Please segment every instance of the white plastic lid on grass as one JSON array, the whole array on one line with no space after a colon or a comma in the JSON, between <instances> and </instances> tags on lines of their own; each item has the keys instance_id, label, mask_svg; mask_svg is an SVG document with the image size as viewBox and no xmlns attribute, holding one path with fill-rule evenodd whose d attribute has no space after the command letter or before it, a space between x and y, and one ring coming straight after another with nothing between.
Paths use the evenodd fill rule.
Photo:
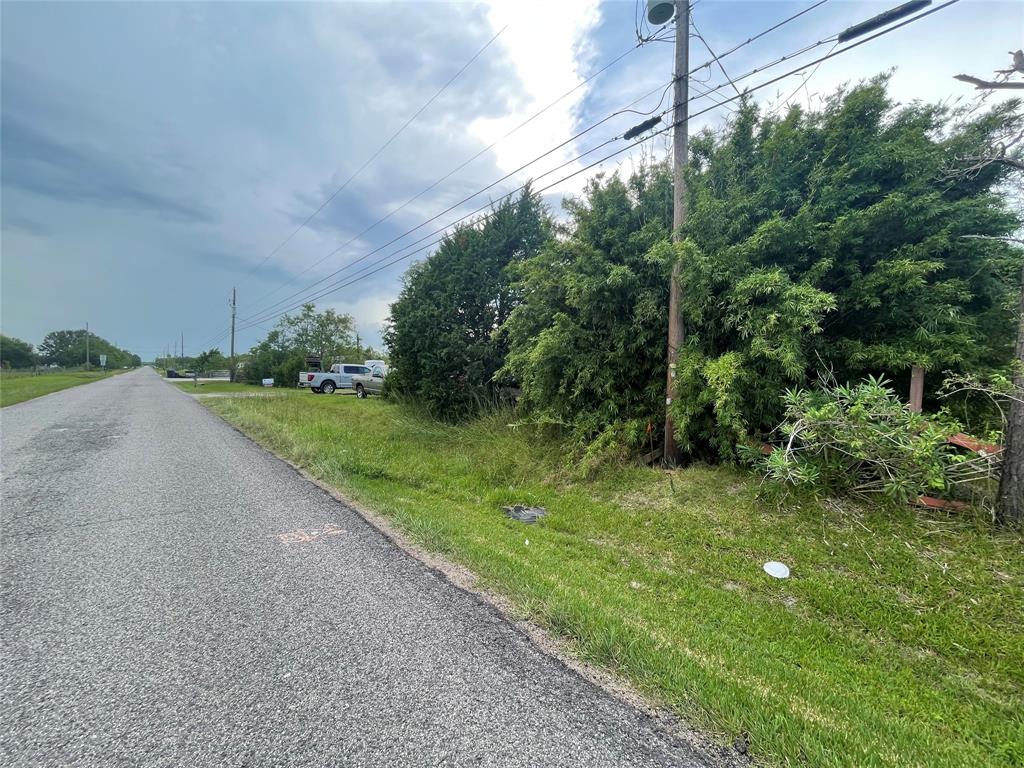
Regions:
<instances>
[{"instance_id":1,"label":"white plastic lid on grass","mask_svg":"<svg viewBox=\"0 0 1024 768\"><path fill-rule=\"evenodd\" d=\"M775 578L780 579L787 579L790 575L790 568L781 562L774 561L770 561L764 564L763 569L766 573Z\"/></svg>"}]
</instances>

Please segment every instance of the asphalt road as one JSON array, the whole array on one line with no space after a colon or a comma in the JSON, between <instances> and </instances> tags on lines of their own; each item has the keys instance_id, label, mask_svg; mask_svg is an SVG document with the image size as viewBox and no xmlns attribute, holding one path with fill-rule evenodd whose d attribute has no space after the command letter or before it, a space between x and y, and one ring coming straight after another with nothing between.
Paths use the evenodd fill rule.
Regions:
<instances>
[{"instance_id":1,"label":"asphalt road","mask_svg":"<svg viewBox=\"0 0 1024 768\"><path fill-rule=\"evenodd\" d=\"M148 370L143 369L5 408L0 412L2 491L0 715L0 765L20 766L705 766L690 746L662 730L655 721L606 693L546 654L488 605L404 553L360 517ZM307 541L280 535L305 529Z\"/></svg>"}]
</instances>

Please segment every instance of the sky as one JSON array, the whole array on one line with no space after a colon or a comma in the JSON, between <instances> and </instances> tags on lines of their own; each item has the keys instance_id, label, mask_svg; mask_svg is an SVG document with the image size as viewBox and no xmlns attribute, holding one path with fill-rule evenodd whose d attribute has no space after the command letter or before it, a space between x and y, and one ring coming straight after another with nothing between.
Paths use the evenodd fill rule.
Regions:
<instances>
[{"instance_id":1,"label":"sky","mask_svg":"<svg viewBox=\"0 0 1024 768\"><path fill-rule=\"evenodd\" d=\"M85 327L150 361L184 337L185 353L228 345L231 288L238 289L237 349L246 351L273 326L279 313L329 289L316 303L352 315L364 342L381 347L381 329L408 266L427 255L439 229L534 180L553 212L595 172L626 171L641 158L639 148L584 168L626 145L621 139L595 149L646 117L622 112L579 137L573 136L624 107L653 112L672 74L673 46L666 41L637 46L634 1L354 2L5 2L0 7L0 328L36 345L50 330ZM814 67L804 65L831 49L831 43L744 79L742 75L898 3L830 0L720 61L740 91L800 66L800 73L753 94L765 109L779 109L787 100L813 106L839 86L893 69L891 93L900 101L971 98L971 87L951 79L961 71L984 76L1005 65L1024 38L1024 3L966 0ZM692 21L718 55L814 2L696 0ZM716 63L694 73L691 131L722 128L731 111L695 93L723 84L717 100L737 95ZM712 61L703 42L691 38L691 67ZM667 134L641 145L649 155L666 156ZM520 128L528 117L570 91L569 95ZM592 80L584 81L628 50L627 54Z\"/></svg>"}]
</instances>

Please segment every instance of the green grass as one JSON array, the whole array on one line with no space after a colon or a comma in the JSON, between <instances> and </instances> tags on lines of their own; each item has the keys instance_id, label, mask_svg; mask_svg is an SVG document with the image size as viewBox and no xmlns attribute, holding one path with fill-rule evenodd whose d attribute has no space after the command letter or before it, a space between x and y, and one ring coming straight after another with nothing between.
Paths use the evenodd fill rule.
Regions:
<instances>
[{"instance_id":1,"label":"green grass","mask_svg":"<svg viewBox=\"0 0 1024 768\"><path fill-rule=\"evenodd\" d=\"M187 393L200 394L207 394L227 392L247 392L254 393L271 391L266 388L254 385L242 383L225 381L205 382L198 382L194 385L191 380L174 381L173 383Z\"/></svg>"},{"instance_id":2,"label":"green grass","mask_svg":"<svg viewBox=\"0 0 1024 768\"><path fill-rule=\"evenodd\" d=\"M75 372L63 371L46 371L38 373L23 371L0 371L0 408L55 392L95 381L121 371L100 371L92 370Z\"/></svg>"},{"instance_id":3,"label":"green grass","mask_svg":"<svg viewBox=\"0 0 1024 768\"><path fill-rule=\"evenodd\" d=\"M506 595L522 614L567 639L573 652L620 675L649 697L726 740L747 732L753 753L766 764L825 766L1006 766L1024 764L1024 544L1020 533L994 532L981 520L853 508L836 504L779 510L758 502L756 480L741 470L698 466L672 472L625 466L606 468L586 481L570 470L560 449L493 416L462 427L441 426L389 401L317 397L293 390L276 399L210 399L206 405L271 448L391 520L424 547L474 570L484 586ZM530 528L503 517L499 506L514 503L543 504L550 515ZM760 567L771 558L790 564L793 578L774 581Z\"/></svg>"}]
</instances>

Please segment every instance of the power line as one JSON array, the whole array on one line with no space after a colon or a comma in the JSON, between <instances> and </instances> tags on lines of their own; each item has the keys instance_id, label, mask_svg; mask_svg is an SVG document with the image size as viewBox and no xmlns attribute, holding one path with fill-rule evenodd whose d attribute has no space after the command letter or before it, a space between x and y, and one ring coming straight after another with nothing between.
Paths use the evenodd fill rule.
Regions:
<instances>
[{"instance_id":1,"label":"power line","mask_svg":"<svg viewBox=\"0 0 1024 768\"><path fill-rule=\"evenodd\" d=\"M700 32L695 21L691 15L690 23L696 36L702 43L717 64L722 73L732 86L738 96L740 91L729 75L721 61L720 57L716 55L709 44Z\"/></svg>"},{"instance_id":2,"label":"power line","mask_svg":"<svg viewBox=\"0 0 1024 768\"><path fill-rule=\"evenodd\" d=\"M809 12L825 4L829 0L819 0L804 9L781 21L744 41L723 53L719 58L725 58L738 50L783 26L799 18ZM709 66L711 62L708 62L700 67Z\"/></svg>"},{"instance_id":3,"label":"power line","mask_svg":"<svg viewBox=\"0 0 1024 768\"><path fill-rule=\"evenodd\" d=\"M285 302L327 280L355 264L399 241L421 228L434 221L524 170L531 165L563 148L626 110L618 110L574 135L491 183L467 196L412 228L400 234L383 244L321 279L297 291L243 320L247 320ZM322 258L321 262L341 250L345 246L340 246ZM629 107L658 90L657 89L630 103ZM613 137L600 146L610 143L620 137ZM597 151L598 147L588 152ZM549 174L553 171L548 171L544 176Z\"/></svg>"},{"instance_id":4,"label":"power line","mask_svg":"<svg viewBox=\"0 0 1024 768\"><path fill-rule=\"evenodd\" d=\"M822 62L844 53L957 3L960 0L947 0L947 2L895 25L838 50L833 49L813 62L791 70L776 77L745 90L743 94L737 94L711 106L689 115L690 119L699 116L730 102L740 98L745 94L762 89L805 70L807 66L818 65ZM370 267L378 266L386 259L393 256L425 239L404 247L372 263L355 275L330 285L315 295L307 297L296 306L318 300L347 286L364 279L442 241L443 237L395 259L367 272ZM575 176L664 133L673 128L673 124L608 155L536 191L539 194L552 188ZM282 312L259 318L260 322L277 317L295 308L290 306ZM510 197L526 187L524 185L504 196L506 198ZM453 226L468 217L464 217L447 226ZM486 220L489 216L483 216L480 220ZM605 142L598 147L604 146L609 142ZM725 87L724 83L717 88Z\"/></svg>"},{"instance_id":5,"label":"power line","mask_svg":"<svg viewBox=\"0 0 1024 768\"><path fill-rule=\"evenodd\" d=\"M410 247L406 246L368 265L356 275L325 287L318 295L308 297L301 303L307 303L318 300L347 286L364 279L386 268L406 259L443 241L443 236L410 252L381 265L384 260ZM670 130L674 126L670 125L609 154L592 163L565 176L538 190L536 194L541 194L590 169L657 136ZM266 318L260 318L263 322L274 317L278 317L296 308L299 304ZM518 188L498 200L510 197L522 188ZM447 225L433 234L447 230L451 225ZM486 220L490 215L483 215L478 221ZM609 142L604 142L600 146L604 146Z\"/></svg>"},{"instance_id":6,"label":"power line","mask_svg":"<svg viewBox=\"0 0 1024 768\"><path fill-rule=\"evenodd\" d=\"M574 141L618 114L629 111L637 111L629 108L658 90L657 88L633 102L625 108L619 110L576 134L560 144L480 190L470 195L413 228L401 234L380 246L309 285L297 291L250 315L246 319L252 319L268 312L274 308L287 302L297 296L323 283L359 262L397 242L410 234L458 207L466 202L518 173L539 160L549 155ZM300 273L296 277L300 276L318 264L337 253L364 233L368 231L424 193L421 192L377 222L373 224L354 238L339 246ZM809 50L826 42L820 41L798 51L779 58L769 64L754 69L737 79L743 79L751 76L756 73ZM715 91L720 90L724 84L714 88L710 91L695 90L699 92L691 100L702 97L708 96ZM670 81L663 92L659 105L664 101L664 97L675 81ZM694 73L711 64L714 60L710 60L690 71ZM428 187L424 192L434 187L455 171ZM294 281L294 277L270 294ZM656 108L639 114L649 114L659 107ZM743 44L734 47L731 51L738 50ZM786 22L780 22L773 28L777 28ZM794 15L789 19L796 18L803 13ZM749 39L754 40L762 35L759 35ZM662 115L666 114L670 110L666 110ZM730 81L733 85L735 89L734 81Z\"/></svg>"},{"instance_id":7,"label":"power line","mask_svg":"<svg viewBox=\"0 0 1024 768\"><path fill-rule=\"evenodd\" d=\"M430 237L428 236L408 246L405 246L390 254L379 259L358 272L349 279L336 282L317 294L304 297L299 304L294 306L301 306L301 304L319 299L351 284L367 278L371 275L392 264L402 260L408 258L417 252L422 251L439 242L444 238L421 247L403 256L399 257L377 268L367 272L367 269L381 263L386 259L404 250L407 250ZM923 17L949 6L959 0L949 0L948 2L906 20L902 23L850 45L838 51L834 49L803 67L790 71L747 90L745 92L752 92L760 89L805 70L807 66L820 65L821 61L841 54L853 48L863 44L908 25ZM776 63L795 57L797 55L825 42L829 42L837 38L826 38L826 39L805 47L794 53L784 55L765 65L757 68L735 80L739 80L765 70L776 65ZM634 144L631 145L606 157L587 167L562 178L552 184L550 184L539 191L547 190L569 178L593 167L617 155L629 150ZM251 317L251 322L264 322L268 319L285 313L292 310L295 307L287 307L279 312L270 312L269 310L259 313L267 315L258 317L254 316ZM740 95L736 95L715 103L706 109L690 115L691 118L704 114L740 97ZM635 143L640 143L660 134L664 133L669 129L664 129L654 133ZM352 262L352 264L347 265L341 269L337 270L325 280L329 279L340 272L357 262ZM710 93L725 87L725 82L707 92ZM304 291L324 282L324 279L308 287ZM519 187L519 189L515 189L506 197L510 197L523 187ZM456 223L468 217L464 217L452 223ZM595 149L607 144L604 142ZM592 154L593 150L585 154ZM760 36L756 36L750 40L755 39ZM554 171L549 171L546 175Z\"/></svg>"},{"instance_id":8,"label":"power line","mask_svg":"<svg viewBox=\"0 0 1024 768\"><path fill-rule=\"evenodd\" d=\"M804 77L799 85L793 91L789 96L780 103L784 105L788 105L788 103L800 90L805 88L810 79L813 78L820 67L822 62L818 62L810 72ZM837 41L831 50L834 50L840 43Z\"/></svg>"},{"instance_id":9,"label":"power line","mask_svg":"<svg viewBox=\"0 0 1024 768\"><path fill-rule=\"evenodd\" d=\"M417 230L441 217L547 156L567 145L621 113L634 110L623 109L618 110L533 159L483 188L469 195L435 215L348 263L331 273L243 319L248 320L254 319L327 281L358 263L403 239ZM809 51L834 39L833 37L803 47L797 51L780 57L769 63L755 68L730 81L735 87L735 83ZM543 177L595 151L601 147L621 137L617 136L540 176ZM698 92L687 101L691 101L709 96L725 87L727 83L723 83L707 91ZM632 102L628 107L657 91L657 88ZM714 62L710 61L692 69L695 72ZM469 214L470 216L486 209L486 205ZM715 106L721 106L734 99L730 99L723 102L715 102ZM658 116L662 117L673 109L669 107ZM325 256L321 261L339 251L340 247ZM674 80L667 85L665 93L671 86Z\"/></svg>"},{"instance_id":10,"label":"power line","mask_svg":"<svg viewBox=\"0 0 1024 768\"><path fill-rule=\"evenodd\" d=\"M402 204L394 209L336 248L308 266L285 282L253 301L253 305L257 305L325 261L332 256L347 247L391 217L471 163L580 88L599 76L643 45L643 40L608 62L594 73L516 126L494 142L481 150ZM716 61L727 56L822 5L829 0L820 0L816 3L780 21L760 33L745 40L718 57L708 48L713 58L691 70L688 74L692 75ZM671 81L665 88L661 102L672 86ZM650 114L659 107L655 108L644 114Z\"/></svg>"},{"instance_id":11,"label":"power line","mask_svg":"<svg viewBox=\"0 0 1024 768\"><path fill-rule=\"evenodd\" d=\"M296 279L355 241L427 193L483 155L562 101L576 91L605 72L641 46L634 45L611 60L595 72L542 108L528 117L489 145L480 150L462 163L378 220L334 250L317 261L309 265L286 282L255 300L254 305L290 284Z\"/></svg>"},{"instance_id":12,"label":"power line","mask_svg":"<svg viewBox=\"0 0 1024 768\"><path fill-rule=\"evenodd\" d=\"M636 112L629 108L657 92L662 86L658 87L639 97L621 109L613 113L540 155L524 165L508 173L504 176L480 190L477 191L427 220L412 228L341 268L256 312L242 319L243 323L271 311L276 306L280 305L322 283L357 263L402 239L418 229L448 213L461 205L521 171L530 165L562 148L572 142L616 116L626 112ZM281 288L293 282L299 276L341 250L369 231L431 189L435 187L462 167L494 146L498 142L495 142L440 179L408 200L368 227L361 233L335 249L306 268L288 281L264 296L268 297ZM202 346L217 344L225 338L230 332L228 329ZM506 137L541 113L539 111L504 136ZM649 114L659 108L664 99L664 93L659 103L654 109L638 114ZM624 54L611 62L599 71L603 71L627 54ZM598 147L588 151L589 154L619 137L608 140ZM542 175L547 175L564 166L564 164ZM556 100L543 109L547 109L554 105L559 100ZM251 322L241 329L243 330L253 326ZM571 91L563 94L563 98ZM478 212L483 209L478 209L474 213ZM594 77L600 73L595 73Z\"/></svg>"},{"instance_id":13,"label":"power line","mask_svg":"<svg viewBox=\"0 0 1024 768\"><path fill-rule=\"evenodd\" d=\"M451 85L468 69L505 30L507 26L500 30L493 36L442 86L379 147L371 156L336 189L297 227L283 240L257 265L247 273L246 279L259 269L295 237L295 235L305 227L358 176L367 167L392 143Z\"/></svg>"}]
</instances>

